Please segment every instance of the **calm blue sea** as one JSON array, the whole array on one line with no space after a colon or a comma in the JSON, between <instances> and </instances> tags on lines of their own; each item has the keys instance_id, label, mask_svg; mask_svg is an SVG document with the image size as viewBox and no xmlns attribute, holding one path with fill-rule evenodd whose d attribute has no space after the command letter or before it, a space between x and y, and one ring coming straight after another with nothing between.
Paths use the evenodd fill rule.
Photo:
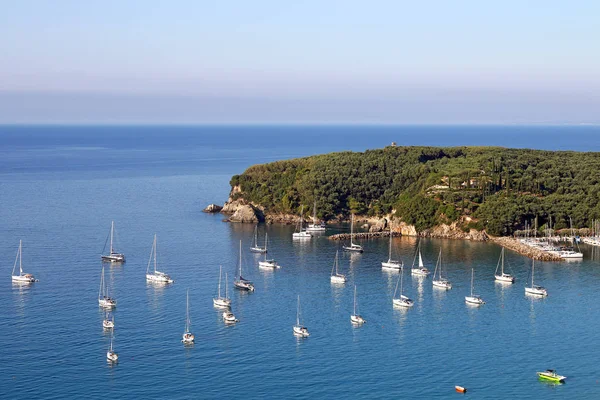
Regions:
<instances>
[{"instance_id":1,"label":"calm blue sea","mask_svg":"<svg viewBox=\"0 0 600 400\"><path fill-rule=\"evenodd\" d=\"M438 251L442 248L445 269L455 288L445 293L432 289L431 280L404 276L405 292L417 302L410 311L393 310L392 297L399 274L381 271L380 262L387 257L387 240L364 241L364 255L342 255L339 266L349 279L345 286L331 286L329 276L338 244L320 236L307 243L293 243L289 226L260 226L270 234L270 253L283 267L275 272L257 269L258 256L248 252L254 226L222 223L223 216L203 214L200 209L211 202L222 203L228 196L230 177L253 164L320 153L383 147L394 140L400 145L492 145L560 150L600 151L600 127L459 127L370 127L235 126L227 127L101 126L0 126L0 278L0 349L0 397L14 399L112 398L129 399L246 398L455 398L454 384L468 387L467 397L481 399L600 398L599 346L600 314L598 287L600 283L600 248L583 247L584 262L536 264L536 280L551 293L546 299L527 299L523 291L531 261L508 251L507 263L519 280L508 287L492 281L500 249L492 244L426 239L421 244L426 263L433 269ZM114 345L121 361L110 367L104 359L110 337L101 330L103 315L97 303L101 266L100 256L113 219L117 226L117 247L127 255L127 264L106 266L106 278L116 299ZM228 272L232 309L241 322L226 327L212 305L220 265ZM155 232L158 236L158 265L176 280L170 287L147 286L144 276ZM40 281L28 287L12 286L10 277L19 240L23 240L24 271L34 273ZM238 261L238 240L243 240L243 274L256 283L255 293L234 292L230 281ZM185 295L188 288L195 346L185 349L180 341L185 321ZM298 293L301 297L304 322L311 332L309 339L297 340L292 334ZM539 382L534 372L552 367L568 377L567 385L555 386ZM394 251L410 266L416 243L415 238L395 238ZM488 303L478 309L465 305L463 297L469 293L471 267L475 269L475 289ZM360 312L369 321L358 329L350 325L354 284L358 289ZM330 233L348 230L348 226L337 226Z\"/></svg>"}]
</instances>

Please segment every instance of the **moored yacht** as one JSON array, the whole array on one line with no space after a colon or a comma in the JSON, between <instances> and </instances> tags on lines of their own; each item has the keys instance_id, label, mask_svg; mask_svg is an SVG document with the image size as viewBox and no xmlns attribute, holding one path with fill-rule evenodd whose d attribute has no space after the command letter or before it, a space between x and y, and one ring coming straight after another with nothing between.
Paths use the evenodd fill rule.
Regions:
<instances>
[{"instance_id":1,"label":"moored yacht","mask_svg":"<svg viewBox=\"0 0 600 400\"><path fill-rule=\"evenodd\" d=\"M253 292L255 289L254 285L251 281L244 278L243 279L242 272L242 243L240 239L239 267L239 274L235 280L234 281L234 286L236 289Z\"/></svg>"},{"instance_id":2,"label":"moored yacht","mask_svg":"<svg viewBox=\"0 0 600 400\"><path fill-rule=\"evenodd\" d=\"M501 251L500 259L499 259L495 273L495 280L500 282L513 283L515 282L515 278L511 275L507 273L504 272L504 250L505 252L504 246ZM499 267L500 268L500 272L498 272Z\"/></svg>"},{"instance_id":3,"label":"moored yacht","mask_svg":"<svg viewBox=\"0 0 600 400\"><path fill-rule=\"evenodd\" d=\"M258 228L258 224L255 228L254 233L254 237L252 245L250 248L250 251L256 253L267 253L267 243L266 245L267 237L267 233L265 233L265 242L264 246L259 246L258 243L258 234L257 230Z\"/></svg>"},{"instance_id":4,"label":"moored yacht","mask_svg":"<svg viewBox=\"0 0 600 400\"><path fill-rule=\"evenodd\" d=\"M431 273L430 272L424 265L420 250L420 240L417 245L417 250L414 257L412 266L411 267L411 274L416 275L423 276L427 276ZM415 266L417 258L418 256L418 264L419 265Z\"/></svg>"},{"instance_id":5,"label":"moored yacht","mask_svg":"<svg viewBox=\"0 0 600 400\"><path fill-rule=\"evenodd\" d=\"M233 324L239 322L239 321L231 311L226 311L222 313L222 315L223 321L227 324Z\"/></svg>"},{"instance_id":6,"label":"moored yacht","mask_svg":"<svg viewBox=\"0 0 600 400\"><path fill-rule=\"evenodd\" d=\"M474 269L472 268L471 289L471 291L470 296L465 296L465 302L470 304L479 305L485 304L485 303L481 297L481 296L474 294L473 295L474 279Z\"/></svg>"},{"instance_id":7,"label":"moored yacht","mask_svg":"<svg viewBox=\"0 0 600 400\"><path fill-rule=\"evenodd\" d=\"M351 228L350 241L350 245L348 246L342 246L343 250L347 251L354 252L362 253L364 250L362 246L353 242L353 236L354 214L352 214L351 219Z\"/></svg>"},{"instance_id":8,"label":"moored yacht","mask_svg":"<svg viewBox=\"0 0 600 400\"><path fill-rule=\"evenodd\" d=\"M109 293L108 286L106 285L104 271L104 265L102 268L100 285L98 297L98 301L100 306L106 308L110 308L115 307L117 303L115 299L111 297Z\"/></svg>"},{"instance_id":9,"label":"moored yacht","mask_svg":"<svg viewBox=\"0 0 600 400\"><path fill-rule=\"evenodd\" d=\"M399 270L403 268L403 262L399 260L393 260L392 257L392 245L393 233L391 228L390 226L390 230L389 234L390 238L389 245L389 249L388 260L381 263L383 268Z\"/></svg>"},{"instance_id":10,"label":"moored yacht","mask_svg":"<svg viewBox=\"0 0 600 400\"><path fill-rule=\"evenodd\" d=\"M113 315L111 313L107 313L103 321L103 328L107 330L113 329L115 327L115 323Z\"/></svg>"},{"instance_id":11,"label":"moored yacht","mask_svg":"<svg viewBox=\"0 0 600 400\"><path fill-rule=\"evenodd\" d=\"M101 256L102 260L106 262L110 262L121 263L125 262L125 255L116 251L113 246L114 238L114 221L111 222L110 239L109 254Z\"/></svg>"},{"instance_id":12,"label":"moored yacht","mask_svg":"<svg viewBox=\"0 0 600 400\"><path fill-rule=\"evenodd\" d=\"M531 286L529 287L525 287L525 293L530 295L539 296L546 296L548 295L547 291L544 287L537 285L534 284L534 272L535 260L534 258L532 265L532 273Z\"/></svg>"},{"instance_id":13,"label":"moored yacht","mask_svg":"<svg viewBox=\"0 0 600 400\"><path fill-rule=\"evenodd\" d=\"M314 202L313 211L313 218L312 216L313 223L307 225L306 231L311 232L325 232L326 230L326 225L323 223L317 223L316 208L316 201Z\"/></svg>"},{"instance_id":14,"label":"moored yacht","mask_svg":"<svg viewBox=\"0 0 600 400\"><path fill-rule=\"evenodd\" d=\"M147 267L146 276L147 281L163 284L169 284L175 281L167 274L163 272L157 270L157 237L155 233L152 249L150 256ZM154 271L149 270L153 260Z\"/></svg>"},{"instance_id":15,"label":"moored yacht","mask_svg":"<svg viewBox=\"0 0 600 400\"><path fill-rule=\"evenodd\" d=\"M395 289L393 297L393 306L402 307L411 307L414 305L414 301L408 297L404 295L403 294L403 269L400 273L400 276ZM396 295L398 288L398 283L400 283L400 296L396 299Z\"/></svg>"},{"instance_id":16,"label":"moored yacht","mask_svg":"<svg viewBox=\"0 0 600 400\"><path fill-rule=\"evenodd\" d=\"M195 339L195 335L190 332L190 328L191 322L189 315L189 289L186 293L186 320L185 325L184 332L182 336L182 342L185 344L190 344L194 343Z\"/></svg>"},{"instance_id":17,"label":"moored yacht","mask_svg":"<svg viewBox=\"0 0 600 400\"><path fill-rule=\"evenodd\" d=\"M264 259L260 261L259 262L258 264L260 268L278 269L280 266L275 259L271 258L272 259L268 259L266 254L267 252L267 243L268 239L266 233L265 236L265 245L264 250L265 248L264 255Z\"/></svg>"},{"instance_id":18,"label":"moored yacht","mask_svg":"<svg viewBox=\"0 0 600 400\"><path fill-rule=\"evenodd\" d=\"M296 323L293 327L293 332L295 336L300 337L308 337L310 334L308 330L301 322L300 300L300 296L298 294L297 307L297 316Z\"/></svg>"},{"instance_id":19,"label":"moored yacht","mask_svg":"<svg viewBox=\"0 0 600 400\"><path fill-rule=\"evenodd\" d=\"M227 285L227 274L226 272L225 287L225 297L221 297L221 283L222 269L220 265L219 281L218 288L218 294L216 298L213 298L213 304L215 307L222 308L226 308L230 307L231 303L231 299L228 298Z\"/></svg>"},{"instance_id":20,"label":"moored yacht","mask_svg":"<svg viewBox=\"0 0 600 400\"><path fill-rule=\"evenodd\" d=\"M334 261L334 265L333 265L330 279L332 283L345 283L346 279L345 275L339 273L338 270L338 251L336 251L336 255Z\"/></svg>"},{"instance_id":21,"label":"moored yacht","mask_svg":"<svg viewBox=\"0 0 600 400\"><path fill-rule=\"evenodd\" d=\"M433 277L433 281L432 283L434 287L440 288L448 290L452 288L452 285L450 281L442 277L442 252L440 247L440 250ZM436 275L438 276L436 280Z\"/></svg>"},{"instance_id":22,"label":"moored yacht","mask_svg":"<svg viewBox=\"0 0 600 400\"><path fill-rule=\"evenodd\" d=\"M113 349L113 338L111 337L109 350L107 351L106 355L107 361L113 363L118 361L118 355Z\"/></svg>"},{"instance_id":23,"label":"moored yacht","mask_svg":"<svg viewBox=\"0 0 600 400\"><path fill-rule=\"evenodd\" d=\"M32 283L37 281L33 274L28 273L24 273L22 267L22 242L20 239L18 249L15 261L12 272L12 282L19 283ZM17 262L19 266L19 273L17 276L15 273Z\"/></svg>"},{"instance_id":24,"label":"moored yacht","mask_svg":"<svg viewBox=\"0 0 600 400\"><path fill-rule=\"evenodd\" d=\"M293 234L293 239L308 239L312 238L312 235L303 228L303 205L301 208L300 217L296 227L296 231Z\"/></svg>"},{"instance_id":25,"label":"moored yacht","mask_svg":"<svg viewBox=\"0 0 600 400\"><path fill-rule=\"evenodd\" d=\"M364 324L366 321L358 312L357 293L356 295L357 289L355 284L354 291L354 309L353 313L350 318L351 322L352 323L358 325Z\"/></svg>"}]
</instances>

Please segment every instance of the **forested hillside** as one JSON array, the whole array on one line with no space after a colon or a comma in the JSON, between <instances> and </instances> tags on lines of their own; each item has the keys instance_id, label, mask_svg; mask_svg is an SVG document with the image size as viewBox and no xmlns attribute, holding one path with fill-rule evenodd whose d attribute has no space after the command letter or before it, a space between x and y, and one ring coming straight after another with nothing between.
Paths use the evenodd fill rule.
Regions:
<instances>
[{"instance_id":1,"label":"forested hillside","mask_svg":"<svg viewBox=\"0 0 600 400\"><path fill-rule=\"evenodd\" d=\"M443 222L459 221L466 228L485 229L493 235L510 234L538 218L538 226L541 230L551 217L556 229L568 227L571 216L575 228L591 226L591 219L600 219L600 153L559 152L489 147L391 147L363 152L342 152L252 166L243 173L232 178L231 186L240 186L241 190L236 196L264 207L266 213L298 213L301 205L305 205L305 212L311 213L313 201L317 202L318 216L326 220L347 215L351 212L361 215L380 216L394 211L396 216L422 230Z\"/></svg>"}]
</instances>

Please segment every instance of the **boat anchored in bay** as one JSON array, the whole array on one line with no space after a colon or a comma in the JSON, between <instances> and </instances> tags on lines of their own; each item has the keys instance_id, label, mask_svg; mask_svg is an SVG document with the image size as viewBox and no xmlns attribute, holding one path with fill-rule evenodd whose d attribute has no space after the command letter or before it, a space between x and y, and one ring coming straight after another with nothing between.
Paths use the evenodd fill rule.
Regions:
<instances>
[{"instance_id":1,"label":"boat anchored in bay","mask_svg":"<svg viewBox=\"0 0 600 400\"><path fill-rule=\"evenodd\" d=\"M363 325L366 321L358 312L357 293L357 289L355 284L354 289L354 308L353 313L350 318L352 324L359 325Z\"/></svg>"},{"instance_id":2,"label":"boat anchored in bay","mask_svg":"<svg viewBox=\"0 0 600 400\"><path fill-rule=\"evenodd\" d=\"M432 282L434 287L441 288L447 290L449 290L453 287L450 281L442 277L442 251L440 247L440 250L433 277L433 282ZM436 280L436 273L437 275L439 270L438 278Z\"/></svg>"},{"instance_id":3,"label":"boat anchored in bay","mask_svg":"<svg viewBox=\"0 0 600 400\"><path fill-rule=\"evenodd\" d=\"M218 288L218 294L216 298L213 298L213 304L215 307L222 308L229 308L231 304L231 299L228 298L227 283L227 274L226 272L225 285L225 297L221 297L221 283L222 269L220 265L219 279Z\"/></svg>"},{"instance_id":4,"label":"boat anchored in bay","mask_svg":"<svg viewBox=\"0 0 600 400\"><path fill-rule=\"evenodd\" d=\"M474 294L473 295L474 281L474 270L472 267L471 287L471 291L470 296L465 296L465 302L469 304L480 305L486 304L485 303L481 297L481 296Z\"/></svg>"},{"instance_id":5,"label":"boat anchored in bay","mask_svg":"<svg viewBox=\"0 0 600 400\"><path fill-rule=\"evenodd\" d=\"M153 244L148 263L147 267L146 276L146 280L154 283L165 284L169 284L175 281L167 274L163 272L157 270L157 236L155 233ZM152 272L150 271L150 267L153 261L154 268Z\"/></svg>"},{"instance_id":6,"label":"boat anchored in bay","mask_svg":"<svg viewBox=\"0 0 600 400\"><path fill-rule=\"evenodd\" d=\"M109 252L107 255L101 255L102 261L108 262L119 263L125 263L125 255L116 251L113 246L114 240L114 221L111 221L111 228L109 236L110 237ZM106 242L105 245L106 248Z\"/></svg>"},{"instance_id":7,"label":"boat anchored in bay","mask_svg":"<svg viewBox=\"0 0 600 400\"><path fill-rule=\"evenodd\" d=\"M417 252L416 250L415 255L411 268L411 274L416 275L423 276L427 276L431 273L430 272L424 265L420 249L420 240L417 245ZM417 267L415 266L417 258L418 256L418 265Z\"/></svg>"},{"instance_id":8,"label":"boat anchored in bay","mask_svg":"<svg viewBox=\"0 0 600 400\"><path fill-rule=\"evenodd\" d=\"M194 343L195 339L195 335L190 332L190 328L191 322L189 315L189 290L187 290L186 293L186 320L185 325L184 332L182 336L182 342L185 344L190 344Z\"/></svg>"},{"instance_id":9,"label":"boat anchored in bay","mask_svg":"<svg viewBox=\"0 0 600 400\"><path fill-rule=\"evenodd\" d=\"M330 279L332 283L340 283L342 284L346 282L346 278L345 275L339 273L338 270L338 262L339 264L338 257L338 251L336 251L336 255L334 261L334 265L333 265Z\"/></svg>"},{"instance_id":10,"label":"boat anchored in bay","mask_svg":"<svg viewBox=\"0 0 600 400\"><path fill-rule=\"evenodd\" d=\"M504 272L504 253L505 251L504 246L501 251L500 259L499 259L495 273L495 280L500 282L507 283L513 283L515 282L515 278L511 275ZM500 273L497 272L500 267Z\"/></svg>"},{"instance_id":11,"label":"boat anchored in bay","mask_svg":"<svg viewBox=\"0 0 600 400\"><path fill-rule=\"evenodd\" d=\"M406 308L411 307L414 305L414 301L408 297L404 295L403 294L403 270L401 270L399 278L394 292L393 299L393 306L400 307L404 307ZM398 283L400 283L400 296L396 299L396 294L398 290Z\"/></svg>"},{"instance_id":12,"label":"boat anchored in bay","mask_svg":"<svg viewBox=\"0 0 600 400\"><path fill-rule=\"evenodd\" d=\"M297 316L296 323L293 327L293 332L295 336L300 337L306 337L310 336L310 334L308 330L301 322L300 296L298 294L297 305Z\"/></svg>"},{"instance_id":13,"label":"boat anchored in bay","mask_svg":"<svg viewBox=\"0 0 600 400\"><path fill-rule=\"evenodd\" d=\"M382 264L382 268L399 270L403 268L403 262L398 260L393 260L392 257L392 245L393 233L391 227L390 228L390 232L389 249L388 260L381 263Z\"/></svg>"},{"instance_id":14,"label":"boat anchored in bay","mask_svg":"<svg viewBox=\"0 0 600 400\"><path fill-rule=\"evenodd\" d=\"M12 272L12 282L17 283L32 283L37 281L33 274L28 273L24 273L22 267L22 242L20 239L19 245ZM14 274L18 263L19 267L19 275Z\"/></svg>"},{"instance_id":15,"label":"boat anchored in bay","mask_svg":"<svg viewBox=\"0 0 600 400\"><path fill-rule=\"evenodd\" d=\"M255 289L254 284L249 280L243 278L242 273L242 242L240 239L239 252L239 273L238 277L234 281L234 288L245 291L249 291L253 292Z\"/></svg>"},{"instance_id":16,"label":"boat anchored in bay","mask_svg":"<svg viewBox=\"0 0 600 400\"><path fill-rule=\"evenodd\" d=\"M117 302L114 298L110 297L109 292L108 286L107 286L105 281L104 266L102 268L100 285L98 298L99 306L106 308L111 308L116 307Z\"/></svg>"},{"instance_id":17,"label":"boat anchored in bay","mask_svg":"<svg viewBox=\"0 0 600 400\"><path fill-rule=\"evenodd\" d=\"M541 296L543 297L548 295L547 291L544 287L537 285L534 284L534 276L535 262L535 258L532 263L532 271L531 273L532 277L531 282L531 286L529 287L525 287L525 293L529 295L537 296Z\"/></svg>"},{"instance_id":18,"label":"boat anchored in bay","mask_svg":"<svg viewBox=\"0 0 600 400\"><path fill-rule=\"evenodd\" d=\"M362 253L364 250L362 246L358 244L353 243L353 236L354 214L352 214L351 219L351 224L350 245L348 246L342 246L343 250L353 252Z\"/></svg>"},{"instance_id":19,"label":"boat anchored in bay","mask_svg":"<svg viewBox=\"0 0 600 400\"><path fill-rule=\"evenodd\" d=\"M303 205L301 208L300 217L298 222L296 226L296 230L293 234L293 239L308 239L312 238L312 235L303 228Z\"/></svg>"}]
</instances>

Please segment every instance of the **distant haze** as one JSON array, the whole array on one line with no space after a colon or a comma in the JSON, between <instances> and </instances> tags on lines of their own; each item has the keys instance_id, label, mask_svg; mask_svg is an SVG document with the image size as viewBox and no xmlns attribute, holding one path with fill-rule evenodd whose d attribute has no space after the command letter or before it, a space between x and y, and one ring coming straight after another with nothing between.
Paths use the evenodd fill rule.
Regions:
<instances>
[{"instance_id":1,"label":"distant haze","mask_svg":"<svg viewBox=\"0 0 600 400\"><path fill-rule=\"evenodd\" d=\"M212 123L232 124L259 123L492 124L600 124L600 23L600 1L509 1L499 2L463 1L305 1L301 2L255 1L114 1L88 2L61 0L50 2L26 0L5 3L0 18L0 123L175 123L179 124Z\"/></svg>"}]
</instances>

